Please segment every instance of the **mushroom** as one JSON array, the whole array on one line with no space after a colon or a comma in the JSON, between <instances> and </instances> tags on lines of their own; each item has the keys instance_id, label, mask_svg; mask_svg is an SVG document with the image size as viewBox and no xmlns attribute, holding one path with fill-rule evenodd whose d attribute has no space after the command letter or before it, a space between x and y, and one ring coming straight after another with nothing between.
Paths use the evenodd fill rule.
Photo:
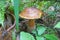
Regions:
<instances>
[{"instance_id":1,"label":"mushroom","mask_svg":"<svg viewBox=\"0 0 60 40\"><path fill-rule=\"evenodd\" d=\"M42 11L36 8L32 7L28 8L25 8L19 15L21 18L28 19L27 26L28 24L27 30L30 32L36 28L35 23L35 19L37 19L41 18L42 14L43 14Z\"/></svg>"}]
</instances>

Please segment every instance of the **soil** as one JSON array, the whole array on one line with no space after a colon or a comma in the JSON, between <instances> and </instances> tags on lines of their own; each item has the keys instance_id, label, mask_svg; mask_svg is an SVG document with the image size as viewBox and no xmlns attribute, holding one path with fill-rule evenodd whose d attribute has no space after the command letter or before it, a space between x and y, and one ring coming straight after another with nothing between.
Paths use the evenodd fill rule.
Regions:
<instances>
[{"instance_id":1,"label":"soil","mask_svg":"<svg viewBox=\"0 0 60 40\"><path fill-rule=\"evenodd\" d=\"M2 36L2 31L0 31L0 40L11 40L12 39L11 32L11 31L7 33L8 34L3 37Z\"/></svg>"}]
</instances>

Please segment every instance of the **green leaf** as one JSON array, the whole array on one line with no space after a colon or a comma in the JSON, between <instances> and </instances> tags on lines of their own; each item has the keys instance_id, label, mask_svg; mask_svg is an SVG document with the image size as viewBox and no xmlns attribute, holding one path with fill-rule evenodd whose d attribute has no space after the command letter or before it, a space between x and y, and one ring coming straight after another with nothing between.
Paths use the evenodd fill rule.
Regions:
<instances>
[{"instance_id":1,"label":"green leaf","mask_svg":"<svg viewBox=\"0 0 60 40\"><path fill-rule=\"evenodd\" d=\"M53 27L56 28L60 28L60 22L59 22Z\"/></svg>"},{"instance_id":2,"label":"green leaf","mask_svg":"<svg viewBox=\"0 0 60 40\"><path fill-rule=\"evenodd\" d=\"M58 40L57 36L53 34L45 34L44 37L48 40Z\"/></svg>"},{"instance_id":3,"label":"green leaf","mask_svg":"<svg viewBox=\"0 0 60 40\"><path fill-rule=\"evenodd\" d=\"M45 40L45 38L44 37L36 36L36 40Z\"/></svg>"},{"instance_id":4,"label":"green leaf","mask_svg":"<svg viewBox=\"0 0 60 40\"><path fill-rule=\"evenodd\" d=\"M36 30L32 30L32 33L36 35L37 34Z\"/></svg>"},{"instance_id":5,"label":"green leaf","mask_svg":"<svg viewBox=\"0 0 60 40\"><path fill-rule=\"evenodd\" d=\"M37 29L38 35L42 35L45 31L46 30L45 26L38 24L37 25Z\"/></svg>"},{"instance_id":6,"label":"green leaf","mask_svg":"<svg viewBox=\"0 0 60 40\"><path fill-rule=\"evenodd\" d=\"M33 36L30 34L25 32L21 32L20 35L20 40L35 40Z\"/></svg>"},{"instance_id":7,"label":"green leaf","mask_svg":"<svg viewBox=\"0 0 60 40\"><path fill-rule=\"evenodd\" d=\"M19 0L13 0L14 4L14 11L16 22L16 27L15 27L18 32L19 30Z\"/></svg>"}]
</instances>

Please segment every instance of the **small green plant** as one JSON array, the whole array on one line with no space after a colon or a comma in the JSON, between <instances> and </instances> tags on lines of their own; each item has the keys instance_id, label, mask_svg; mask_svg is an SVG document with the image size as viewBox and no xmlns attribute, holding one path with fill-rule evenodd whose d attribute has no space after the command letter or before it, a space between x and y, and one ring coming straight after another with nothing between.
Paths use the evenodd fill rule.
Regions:
<instances>
[{"instance_id":1,"label":"small green plant","mask_svg":"<svg viewBox=\"0 0 60 40\"><path fill-rule=\"evenodd\" d=\"M20 40L58 40L58 38L55 33L56 33L54 30L43 25L37 24L36 28L37 26L37 29L32 31L32 34L25 32L21 32L20 35ZM34 33L35 36L33 36Z\"/></svg>"}]
</instances>

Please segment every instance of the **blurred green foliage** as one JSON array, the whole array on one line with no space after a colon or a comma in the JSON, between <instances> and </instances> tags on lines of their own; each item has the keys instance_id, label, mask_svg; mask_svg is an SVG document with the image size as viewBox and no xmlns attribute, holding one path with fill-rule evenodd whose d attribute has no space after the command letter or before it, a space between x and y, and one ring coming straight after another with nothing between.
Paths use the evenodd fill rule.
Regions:
<instances>
[{"instance_id":1,"label":"blurred green foliage","mask_svg":"<svg viewBox=\"0 0 60 40\"><path fill-rule=\"evenodd\" d=\"M32 31L32 34L30 34L28 32L20 32L20 40L58 40L58 38L56 34L56 31L52 29L42 25L40 24L37 24L36 28L37 28L36 30ZM39 27L40 27L40 28ZM38 29L38 30L37 30ZM34 35L33 35L34 34Z\"/></svg>"},{"instance_id":2,"label":"blurred green foliage","mask_svg":"<svg viewBox=\"0 0 60 40\"><path fill-rule=\"evenodd\" d=\"M4 18L5 10L5 2L4 1L0 1L0 23L3 27Z\"/></svg>"},{"instance_id":3,"label":"blurred green foliage","mask_svg":"<svg viewBox=\"0 0 60 40\"><path fill-rule=\"evenodd\" d=\"M53 34L45 34L44 36L46 39L47 40L60 40Z\"/></svg>"},{"instance_id":4,"label":"blurred green foliage","mask_svg":"<svg viewBox=\"0 0 60 40\"><path fill-rule=\"evenodd\" d=\"M29 7L36 7L37 8L50 15L51 14L55 15L58 11L59 10L60 10L60 3L55 1L50 1L42 0L44 1L36 0L20 0L20 4L19 9L21 11L23 11L24 8ZM13 9L14 4L13 6L11 3L9 9ZM12 3L13 3L13 1L9 2ZM59 11L59 12L60 12L60 11Z\"/></svg>"},{"instance_id":5,"label":"blurred green foliage","mask_svg":"<svg viewBox=\"0 0 60 40\"><path fill-rule=\"evenodd\" d=\"M37 24L36 28L40 30L37 30L37 33L35 34L36 37L36 40L58 40L58 38L57 35L55 33L57 32L54 30L45 26L40 24ZM39 28L39 27L41 27ZM40 29L40 28L42 28ZM38 34L36 35L36 34ZM55 38L53 39L53 38ZM34 34L34 33L33 34Z\"/></svg>"},{"instance_id":6,"label":"blurred green foliage","mask_svg":"<svg viewBox=\"0 0 60 40\"><path fill-rule=\"evenodd\" d=\"M54 1L50 1L42 0L44 1L40 0L42 1L38 0L20 0L20 7L19 5L20 9L21 12L24 8L29 7L35 7L41 10L43 10L43 11L48 13L49 11L54 11L55 13L55 10L60 10L59 6L60 7L59 3L60 4L59 2ZM14 3L13 0L12 0L8 2L13 3L11 4L10 4L13 8L13 5L12 4ZM52 7L51 8L51 6L52 6ZM11 7L11 9L12 9L12 8ZM50 7L50 10L49 9Z\"/></svg>"}]
</instances>

